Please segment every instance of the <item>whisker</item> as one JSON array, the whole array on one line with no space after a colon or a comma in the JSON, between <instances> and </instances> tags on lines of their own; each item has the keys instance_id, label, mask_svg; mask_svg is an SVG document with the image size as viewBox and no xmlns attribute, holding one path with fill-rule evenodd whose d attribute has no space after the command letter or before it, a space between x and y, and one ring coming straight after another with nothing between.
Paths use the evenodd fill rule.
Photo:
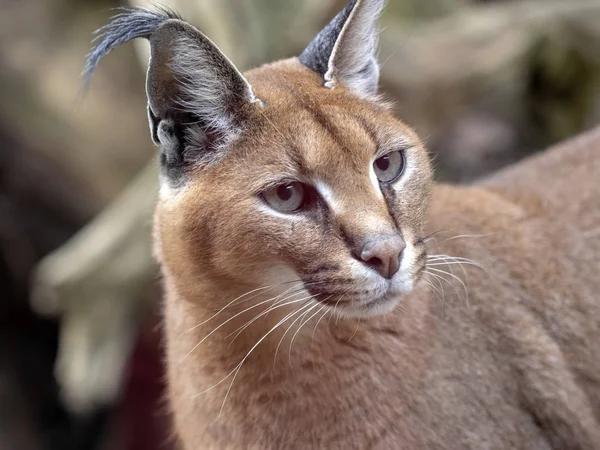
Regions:
<instances>
[{"instance_id":1,"label":"whisker","mask_svg":"<svg viewBox=\"0 0 600 450\"><path fill-rule=\"evenodd\" d=\"M359 326L360 323L357 320L356 325L356 326L353 333L348 339L346 342L346 343L350 343L351 339L355 336L358 330Z\"/></svg>"},{"instance_id":2,"label":"whisker","mask_svg":"<svg viewBox=\"0 0 600 450\"><path fill-rule=\"evenodd\" d=\"M458 281L462 286L464 290L466 296L466 300L467 308L469 305L469 297L468 290L465 283L457 276L451 273L444 271L440 269L432 268L428 270L433 271L442 274L448 275ZM449 281L442 277L444 280L448 282ZM453 284L449 282L450 285L454 285Z\"/></svg>"},{"instance_id":3,"label":"whisker","mask_svg":"<svg viewBox=\"0 0 600 450\"><path fill-rule=\"evenodd\" d=\"M218 418L220 418L224 408L226 401L234 383L236 378L244 363L249 356L259 344L276 329L282 324L294 315L299 312L306 308L309 304L306 305L291 313L286 316L281 320L264 335L250 350L238 365L239 366L230 373L234 373L233 378L227 391L220 410Z\"/></svg>"},{"instance_id":4,"label":"whisker","mask_svg":"<svg viewBox=\"0 0 600 450\"><path fill-rule=\"evenodd\" d=\"M343 295L340 295L334 306L331 309L331 313L329 318L327 322L327 330L331 337L331 320L334 316L335 314L336 320L336 325L338 322L339 318L341 315L337 309L337 307L342 299L343 299Z\"/></svg>"},{"instance_id":5,"label":"whisker","mask_svg":"<svg viewBox=\"0 0 600 450\"><path fill-rule=\"evenodd\" d=\"M466 269L465 271L464 263L460 262L446 261L442 262L438 262L431 264L427 265L431 268L442 266L447 266L449 271L451 275L454 275L454 270L453 272L452 266L458 264L464 276L465 283L468 284L468 277Z\"/></svg>"},{"instance_id":6,"label":"whisker","mask_svg":"<svg viewBox=\"0 0 600 450\"><path fill-rule=\"evenodd\" d=\"M424 271L424 273L428 274L432 276L433 276L433 280L434 280L438 283L439 287L439 292L440 290L442 298L441 300L443 305L445 305L445 295L444 288L440 280L441 277L434 274L428 272L426 267Z\"/></svg>"},{"instance_id":7,"label":"whisker","mask_svg":"<svg viewBox=\"0 0 600 450\"><path fill-rule=\"evenodd\" d=\"M441 245L442 243L458 239L473 238L483 238L493 236L497 234L498 233L489 233L487 234L465 234L459 235L444 239L444 240L438 243L438 245Z\"/></svg>"},{"instance_id":8,"label":"whisker","mask_svg":"<svg viewBox=\"0 0 600 450\"><path fill-rule=\"evenodd\" d=\"M450 265L474 265L467 262L461 261L455 261L447 260L449 261L439 260L434 260L434 264L429 264L428 262L427 266L431 266Z\"/></svg>"},{"instance_id":9,"label":"whisker","mask_svg":"<svg viewBox=\"0 0 600 450\"><path fill-rule=\"evenodd\" d=\"M233 370L220 381L208 388L198 393L191 396L191 398L195 398L208 392L221 384L234 373L238 369L239 363ZM278 326L293 315L301 311L301 310L307 306L305 305L287 315L278 324L273 327L270 331L272 331ZM261 338L264 340L268 334L268 333ZM263 341L261 340L257 344Z\"/></svg>"},{"instance_id":10,"label":"whisker","mask_svg":"<svg viewBox=\"0 0 600 450\"><path fill-rule=\"evenodd\" d=\"M433 267L443 265L447 265L450 272L448 275L454 276L454 272L451 265L447 264L449 258L444 255L444 258L435 258L441 255L432 255L431 259L427 261L427 267ZM465 282L467 279L467 272L461 264L460 267L465 277ZM459 296L458 291L454 285L452 285L457 296L460 300L460 294ZM466 303L469 304L468 293L467 294L467 299ZM428 261L434 261L433 265ZM445 302L443 306L445 312Z\"/></svg>"},{"instance_id":11,"label":"whisker","mask_svg":"<svg viewBox=\"0 0 600 450\"><path fill-rule=\"evenodd\" d=\"M314 344L314 341L316 330L318 326L321 321L328 313L330 314L334 313L333 312L331 308L328 308L328 309L324 311L323 315L319 318L313 330L312 337L312 341Z\"/></svg>"},{"instance_id":12,"label":"whisker","mask_svg":"<svg viewBox=\"0 0 600 450\"><path fill-rule=\"evenodd\" d=\"M431 233L420 239L422 242L426 242L436 237L436 235L440 233L449 230L443 229Z\"/></svg>"},{"instance_id":13,"label":"whisker","mask_svg":"<svg viewBox=\"0 0 600 450\"><path fill-rule=\"evenodd\" d=\"M439 302L440 300L442 307L442 308L445 313L445 299L443 289L440 292L440 289L436 288L430 281L426 280L423 281L433 290L436 297Z\"/></svg>"},{"instance_id":14,"label":"whisker","mask_svg":"<svg viewBox=\"0 0 600 450\"><path fill-rule=\"evenodd\" d=\"M292 346L295 339L301 328L306 324L314 317L318 314L325 308L328 306L324 304L323 304L320 309L319 309L314 313L305 321L300 323L290 342L288 353L288 359L290 367L292 366L291 359ZM318 302L317 304L307 310L305 314L309 314L315 307L319 306Z\"/></svg>"},{"instance_id":15,"label":"whisker","mask_svg":"<svg viewBox=\"0 0 600 450\"><path fill-rule=\"evenodd\" d=\"M236 298L228 303L217 312L213 315L207 319L191 328L182 334L186 334L192 331L205 324L214 318L236 302L247 295L251 294L255 292L273 288L276 285L271 285L269 286L263 286L248 292Z\"/></svg>"},{"instance_id":16,"label":"whisker","mask_svg":"<svg viewBox=\"0 0 600 450\"><path fill-rule=\"evenodd\" d=\"M283 334L278 344L274 353L273 364L273 368L275 367L277 355L280 347L285 337L289 331L297 321L302 319L305 315L303 314L299 316L291 323Z\"/></svg>"},{"instance_id":17,"label":"whisker","mask_svg":"<svg viewBox=\"0 0 600 450\"><path fill-rule=\"evenodd\" d=\"M448 265L449 275L454 276L455 276L452 266L455 261L451 261L451 263L448 262L448 260L432 260L436 262L433 264L427 264L431 267L442 265ZM459 265L459 266L464 276L465 284L469 283L468 282L468 277L467 272L465 269L464 265L460 264ZM468 293L467 295L467 305L468 303Z\"/></svg>"},{"instance_id":18,"label":"whisker","mask_svg":"<svg viewBox=\"0 0 600 450\"><path fill-rule=\"evenodd\" d=\"M262 317L277 309L297 303L303 302L312 299L313 297L312 295L306 296L299 299L293 300L289 302L281 303L283 301L288 299L292 297L293 295L281 300L280 300L266 310L256 316L245 324L225 337L228 338L235 334L231 342L229 343L228 348L232 345L235 340L250 326Z\"/></svg>"},{"instance_id":19,"label":"whisker","mask_svg":"<svg viewBox=\"0 0 600 450\"><path fill-rule=\"evenodd\" d=\"M425 271L428 275L434 277L433 279L435 279L439 284L442 290L444 293L443 286L440 280L444 281L445 282L452 287L456 295L459 300L462 299L461 294L456 286L450 281L441 275L431 272ZM445 293L444 295L442 305L445 311L446 304L444 300L445 300Z\"/></svg>"},{"instance_id":20,"label":"whisker","mask_svg":"<svg viewBox=\"0 0 600 450\"><path fill-rule=\"evenodd\" d=\"M435 293L438 300L443 301L443 298L439 297L443 295L443 290L441 290L437 287L433 285L430 281L426 280L423 281L435 292Z\"/></svg>"},{"instance_id":21,"label":"whisker","mask_svg":"<svg viewBox=\"0 0 600 450\"><path fill-rule=\"evenodd\" d=\"M427 259L430 260L453 260L470 263L475 264L479 264L475 261L464 257L457 256L453 256L441 254L434 254L432 255L428 255Z\"/></svg>"},{"instance_id":22,"label":"whisker","mask_svg":"<svg viewBox=\"0 0 600 450\"><path fill-rule=\"evenodd\" d=\"M180 361L180 363L184 361L204 342L213 334L226 324L243 314L266 303L271 302L278 297L274 297L263 301L251 306L236 314L226 320L216 327L196 344ZM290 298L299 293L304 289L295 292L286 298Z\"/></svg>"},{"instance_id":23,"label":"whisker","mask_svg":"<svg viewBox=\"0 0 600 450\"><path fill-rule=\"evenodd\" d=\"M286 284L297 283L301 283L303 287L323 283L319 281L315 282L305 283L300 279L295 280L291 280L282 282L278 284L260 287L241 295L228 303L209 318L191 328L183 333L181 334L186 334L203 325L213 319L220 314L226 309L246 296L254 293L255 295L245 299L242 303L250 300L254 298L259 295L257 292L265 290L270 290ZM288 289L279 295L284 295L291 290L294 289L294 285Z\"/></svg>"},{"instance_id":24,"label":"whisker","mask_svg":"<svg viewBox=\"0 0 600 450\"><path fill-rule=\"evenodd\" d=\"M403 303L399 303L397 306L401 311L405 313L411 317L416 319L416 316L409 310L407 306L402 304Z\"/></svg>"},{"instance_id":25,"label":"whisker","mask_svg":"<svg viewBox=\"0 0 600 450\"><path fill-rule=\"evenodd\" d=\"M480 269L486 273L489 276L493 278L492 274L483 266L477 262L473 260L467 258L454 256L444 255L431 255L431 257L428 257L428 261L438 262L447 261L464 264L471 265Z\"/></svg>"}]
</instances>

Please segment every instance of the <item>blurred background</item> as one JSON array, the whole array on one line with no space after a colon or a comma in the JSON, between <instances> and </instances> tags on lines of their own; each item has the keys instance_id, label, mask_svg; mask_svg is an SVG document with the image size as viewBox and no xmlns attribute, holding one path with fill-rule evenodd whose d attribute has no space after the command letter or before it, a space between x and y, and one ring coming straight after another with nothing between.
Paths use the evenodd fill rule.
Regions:
<instances>
[{"instance_id":1,"label":"blurred background","mask_svg":"<svg viewBox=\"0 0 600 450\"><path fill-rule=\"evenodd\" d=\"M170 449L167 413L163 403L160 358L159 282L150 247L151 214L157 182L146 118L144 83L147 49L144 42L122 47L103 61L86 94L82 96L80 74L93 32L108 21L113 7L127 4L116 0L0 0L0 450L61 450ZM438 180L466 183L591 127L600 122L600 0L388 0L381 38L382 86L388 97L395 101L398 116L416 129L435 157ZM246 69L274 59L297 55L346 2L337 0L164 0L213 39L238 67ZM144 0L128 3L147 6Z\"/></svg>"}]
</instances>

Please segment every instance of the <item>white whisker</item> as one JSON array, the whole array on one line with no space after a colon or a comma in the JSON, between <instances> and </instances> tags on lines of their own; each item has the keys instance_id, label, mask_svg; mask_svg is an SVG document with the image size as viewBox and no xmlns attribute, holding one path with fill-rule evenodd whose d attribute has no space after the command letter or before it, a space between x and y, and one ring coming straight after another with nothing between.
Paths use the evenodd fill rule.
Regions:
<instances>
[{"instance_id":1,"label":"white whisker","mask_svg":"<svg viewBox=\"0 0 600 450\"><path fill-rule=\"evenodd\" d=\"M312 337L312 341L314 344L314 341L316 330L319 324L324 317L329 313L329 314L333 314L333 312L330 308L325 311L324 311L323 315L319 318L313 330Z\"/></svg>"},{"instance_id":2,"label":"white whisker","mask_svg":"<svg viewBox=\"0 0 600 450\"><path fill-rule=\"evenodd\" d=\"M256 316L245 324L226 336L226 338L230 338L234 333L235 335L231 342L229 343L228 348L232 345L235 340L239 337L241 333L258 320L262 317L279 308L293 304L309 300L314 296L310 295L289 302L281 303L286 300L301 292L301 291L293 294L285 298L281 299L276 302L266 310Z\"/></svg>"},{"instance_id":3,"label":"white whisker","mask_svg":"<svg viewBox=\"0 0 600 450\"><path fill-rule=\"evenodd\" d=\"M202 391L196 394L195 394L190 398L195 398L208 392L221 384L235 372L239 366L239 363L233 370L220 381L215 384L209 388ZM274 330L278 326L293 315L299 312L307 306L307 304L287 315L276 325L270 331ZM266 334L262 339L266 338L269 333ZM261 340L256 344L260 344ZM245 360L243 358L242 362Z\"/></svg>"},{"instance_id":4,"label":"white whisker","mask_svg":"<svg viewBox=\"0 0 600 450\"><path fill-rule=\"evenodd\" d=\"M443 297L443 289L441 290L437 287L433 285L430 281L426 280L423 281L435 292L435 293L438 299L439 300L443 302L444 298Z\"/></svg>"},{"instance_id":5,"label":"white whisker","mask_svg":"<svg viewBox=\"0 0 600 450\"><path fill-rule=\"evenodd\" d=\"M359 322L357 320L356 325L356 326L353 333L348 339L346 342L347 343L349 343L351 340L356 334L358 330L359 326Z\"/></svg>"},{"instance_id":6,"label":"white whisker","mask_svg":"<svg viewBox=\"0 0 600 450\"><path fill-rule=\"evenodd\" d=\"M430 268L425 271L431 275L436 276L432 271L437 272L435 273L447 275L453 278L459 282L462 286L465 292L467 308L469 305L469 297L468 290L465 283L457 276L453 274L440 269ZM446 279L441 275L437 275L440 277L449 284L455 288L454 284ZM458 296L458 290L457 293Z\"/></svg>"},{"instance_id":7,"label":"white whisker","mask_svg":"<svg viewBox=\"0 0 600 450\"><path fill-rule=\"evenodd\" d=\"M240 296L231 301L213 315L207 319L191 328L182 334L188 333L205 324L214 318L221 313L227 308L232 305L239 300L247 295L260 291L267 289L267 290L276 286L274 285L259 287Z\"/></svg>"},{"instance_id":8,"label":"white whisker","mask_svg":"<svg viewBox=\"0 0 600 450\"><path fill-rule=\"evenodd\" d=\"M285 337L289 331L297 321L302 319L304 317L304 313L292 321L292 322L285 331L282 336L278 344L274 353L273 363L273 367L275 367L277 355L280 347ZM308 312L311 310L307 311Z\"/></svg>"},{"instance_id":9,"label":"white whisker","mask_svg":"<svg viewBox=\"0 0 600 450\"><path fill-rule=\"evenodd\" d=\"M252 352L259 346L261 342L262 342L276 329L282 324L294 315L306 308L311 304L307 304L292 312L287 315L282 319L263 336L250 350L238 365L225 379L229 377L233 373L233 377L222 404L218 417L220 418L224 408L226 401L234 383L236 378L244 363Z\"/></svg>"},{"instance_id":10,"label":"white whisker","mask_svg":"<svg viewBox=\"0 0 600 450\"><path fill-rule=\"evenodd\" d=\"M327 307L327 305L323 304L320 309L319 309L314 313L305 321L300 323L290 342L288 353L288 360L291 368L291 355L293 343L297 335L301 329L304 325L310 322L310 320L323 310L323 309ZM309 314L315 307L319 306L319 302L317 304L310 308L305 312L305 314Z\"/></svg>"},{"instance_id":11,"label":"white whisker","mask_svg":"<svg viewBox=\"0 0 600 450\"><path fill-rule=\"evenodd\" d=\"M473 238L483 238L493 236L497 234L498 233L489 233L487 234L464 234L455 236L448 238L445 239L439 242L438 245L442 244L442 243L458 239Z\"/></svg>"},{"instance_id":12,"label":"white whisker","mask_svg":"<svg viewBox=\"0 0 600 450\"><path fill-rule=\"evenodd\" d=\"M220 324L216 327L196 344L180 361L181 362L185 361L195 350L213 334L225 325L236 318L245 313L264 304L271 302L280 296L268 299L251 306L234 315ZM286 298L290 298L302 291L300 289Z\"/></svg>"},{"instance_id":13,"label":"white whisker","mask_svg":"<svg viewBox=\"0 0 600 450\"><path fill-rule=\"evenodd\" d=\"M451 256L447 255L432 255L433 257L427 261L432 261L437 263L442 262L447 262L449 261L453 263L459 263L473 266L478 268L485 272L489 277L494 278L492 274L483 266L477 262L473 260L467 258Z\"/></svg>"}]
</instances>

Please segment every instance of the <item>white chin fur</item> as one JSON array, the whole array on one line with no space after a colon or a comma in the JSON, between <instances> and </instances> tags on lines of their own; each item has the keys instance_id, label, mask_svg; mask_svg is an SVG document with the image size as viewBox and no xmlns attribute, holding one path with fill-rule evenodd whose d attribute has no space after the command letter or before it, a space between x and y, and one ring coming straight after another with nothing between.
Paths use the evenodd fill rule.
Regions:
<instances>
[{"instance_id":1,"label":"white chin fur","mask_svg":"<svg viewBox=\"0 0 600 450\"><path fill-rule=\"evenodd\" d=\"M367 318L379 316L387 314L394 310L401 300L402 296L403 295L398 294L394 295L386 296L373 304L345 306L342 308L336 308L336 312L342 316L352 318Z\"/></svg>"}]
</instances>

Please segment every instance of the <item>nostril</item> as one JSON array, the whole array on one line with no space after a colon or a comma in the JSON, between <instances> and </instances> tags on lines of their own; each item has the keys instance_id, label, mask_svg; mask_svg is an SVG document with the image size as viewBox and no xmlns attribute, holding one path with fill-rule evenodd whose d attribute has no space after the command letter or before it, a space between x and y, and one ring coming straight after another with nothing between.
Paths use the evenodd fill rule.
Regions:
<instances>
[{"instance_id":1,"label":"nostril","mask_svg":"<svg viewBox=\"0 0 600 450\"><path fill-rule=\"evenodd\" d=\"M371 257L371 258L365 261L365 263L373 267L378 270L383 266L383 262L380 258L376 257Z\"/></svg>"}]
</instances>

